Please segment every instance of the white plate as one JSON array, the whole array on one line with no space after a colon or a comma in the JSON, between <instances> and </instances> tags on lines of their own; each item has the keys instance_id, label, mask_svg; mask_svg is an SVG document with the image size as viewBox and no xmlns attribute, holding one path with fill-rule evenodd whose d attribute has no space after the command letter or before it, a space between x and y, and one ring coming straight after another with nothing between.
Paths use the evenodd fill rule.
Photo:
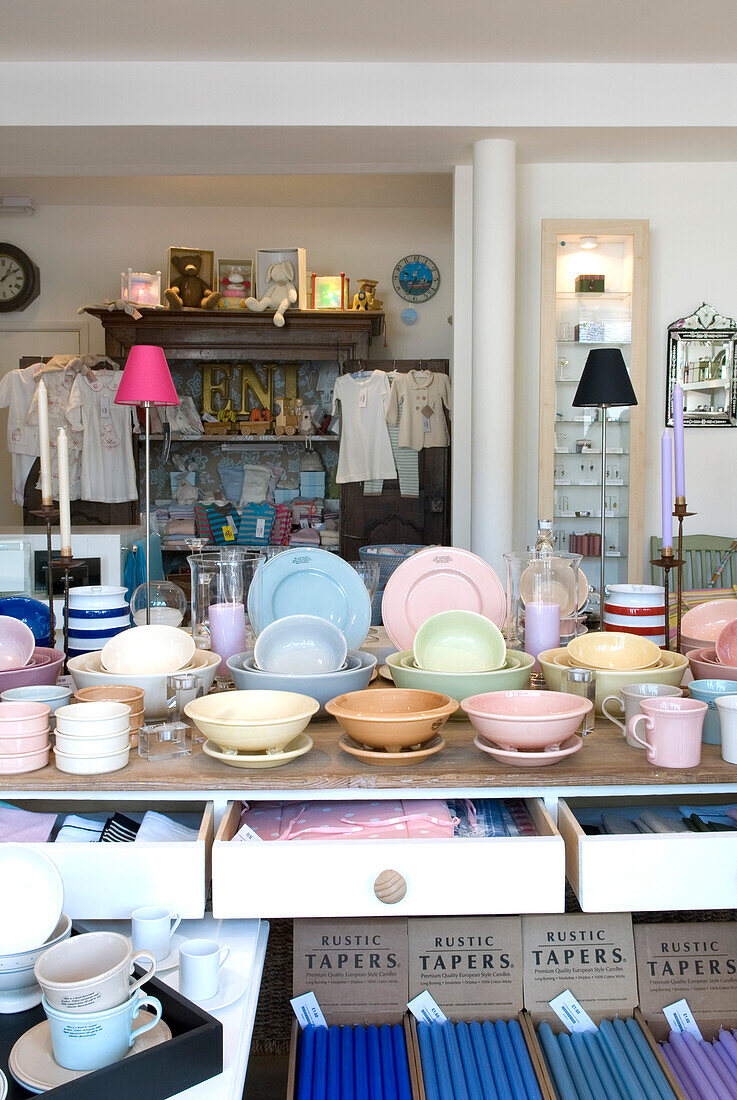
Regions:
<instances>
[{"instance_id":1,"label":"white plate","mask_svg":"<svg viewBox=\"0 0 737 1100\"><path fill-rule=\"evenodd\" d=\"M246 988L246 980L244 976L232 968L224 967L220 973L220 985L217 995L209 999L201 999L194 1002L208 1012L213 1012L225 1008L239 1000ZM177 974L172 974L165 979L167 983L178 992L181 992L180 985L180 974L177 970Z\"/></svg>"},{"instance_id":2,"label":"white plate","mask_svg":"<svg viewBox=\"0 0 737 1100\"><path fill-rule=\"evenodd\" d=\"M0 908L0 946L3 954L13 954L33 949L45 943L56 927L62 912L64 891L61 876L52 860L41 851L18 844L1 844L0 849L0 882L2 886L2 904Z\"/></svg>"},{"instance_id":3,"label":"white plate","mask_svg":"<svg viewBox=\"0 0 737 1100\"><path fill-rule=\"evenodd\" d=\"M161 961L156 963L156 975L165 973L178 967L179 963L179 949L182 943L186 942L187 937L180 934L174 934L171 939L170 944L170 952L168 956Z\"/></svg>"}]
</instances>

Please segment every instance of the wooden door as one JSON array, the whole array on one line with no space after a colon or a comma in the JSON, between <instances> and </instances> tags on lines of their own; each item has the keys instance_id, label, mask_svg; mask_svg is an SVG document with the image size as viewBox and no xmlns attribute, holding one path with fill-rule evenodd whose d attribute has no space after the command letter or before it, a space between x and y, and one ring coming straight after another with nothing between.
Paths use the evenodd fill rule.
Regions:
<instances>
[{"instance_id":1,"label":"wooden door","mask_svg":"<svg viewBox=\"0 0 737 1100\"><path fill-rule=\"evenodd\" d=\"M359 560L359 547L373 543L450 544L450 447L427 448L419 452L419 498L401 496L398 480L386 480L380 496L364 495L364 483L352 483L341 485L340 505L341 513L341 555L348 560ZM449 360L372 360L362 363L355 361L345 365L351 370L366 369L404 372L422 369L449 374Z\"/></svg>"}]
</instances>

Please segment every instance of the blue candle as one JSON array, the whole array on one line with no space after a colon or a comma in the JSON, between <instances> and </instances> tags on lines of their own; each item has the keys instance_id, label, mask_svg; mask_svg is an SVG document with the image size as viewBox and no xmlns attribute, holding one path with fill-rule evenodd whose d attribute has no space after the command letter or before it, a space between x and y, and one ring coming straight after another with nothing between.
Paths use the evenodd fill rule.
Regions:
<instances>
[{"instance_id":1,"label":"blue candle","mask_svg":"<svg viewBox=\"0 0 737 1100\"><path fill-rule=\"evenodd\" d=\"M450 1020L446 1020L442 1025L448 1060L455 1097L455 1100L469 1100L469 1096L459 1044L454 1024Z\"/></svg>"},{"instance_id":2,"label":"blue candle","mask_svg":"<svg viewBox=\"0 0 737 1100\"><path fill-rule=\"evenodd\" d=\"M573 1081L580 1100L594 1100L593 1093L589 1087L568 1034L562 1032L558 1037L558 1043L569 1073Z\"/></svg>"},{"instance_id":3,"label":"blue candle","mask_svg":"<svg viewBox=\"0 0 737 1100\"><path fill-rule=\"evenodd\" d=\"M422 1072L427 1100L441 1100L437 1081L430 1031L430 1025L424 1022L419 1022L417 1026L418 1040L420 1049Z\"/></svg>"},{"instance_id":4,"label":"blue candle","mask_svg":"<svg viewBox=\"0 0 737 1100\"><path fill-rule=\"evenodd\" d=\"M394 1063L394 1057L391 1027L385 1024L379 1030L382 1083L384 1100L396 1100L397 1094L397 1081Z\"/></svg>"},{"instance_id":5,"label":"blue candle","mask_svg":"<svg viewBox=\"0 0 737 1100\"><path fill-rule=\"evenodd\" d=\"M571 1035L571 1043L581 1069L595 1100L617 1100L616 1088L613 1093L608 1091L598 1072L591 1055L584 1041L583 1033L575 1032Z\"/></svg>"},{"instance_id":6,"label":"blue candle","mask_svg":"<svg viewBox=\"0 0 737 1100\"><path fill-rule=\"evenodd\" d=\"M455 1100L455 1097L442 1026L434 1022L430 1027L430 1031L440 1100Z\"/></svg>"},{"instance_id":7,"label":"blue candle","mask_svg":"<svg viewBox=\"0 0 737 1100\"><path fill-rule=\"evenodd\" d=\"M731 1100L737 1100L737 1080L718 1056L714 1044L704 1042L702 1047L705 1056L711 1064L715 1072L725 1087Z\"/></svg>"},{"instance_id":8,"label":"blue candle","mask_svg":"<svg viewBox=\"0 0 737 1100\"><path fill-rule=\"evenodd\" d=\"M702 1100L701 1095L680 1057L679 1052L670 1041L667 1045L668 1052L667 1057L682 1090L689 1100ZM666 1047L663 1047L665 1052Z\"/></svg>"},{"instance_id":9,"label":"blue candle","mask_svg":"<svg viewBox=\"0 0 737 1100\"><path fill-rule=\"evenodd\" d=\"M598 1032L588 1031L582 1034L583 1041L595 1067L599 1078L606 1091L608 1100L627 1100L626 1096L622 1095L617 1080L611 1071L600 1045Z\"/></svg>"},{"instance_id":10,"label":"blue candle","mask_svg":"<svg viewBox=\"0 0 737 1100\"><path fill-rule=\"evenodd\" d=\"M341 1100L340 1051L340 1026L330 1026L328 1033L327 1087L327 1100Z\"/></svg>"},{"instance_id":11,"label":"blue candle","mask_svg":"<svg viewBox=\"0 0 737 1100\"><path fill-rule=\"evenodd\" d=\"M366 1028L368 1063L368 1075L370 1100L384 1100L383 1093L381 1069L381 1054L378 1028L374 1025L370 1025Z\"/></svg>"},{"instance_id":12,"label":"blue candle","mask_svg":"<svg viewBox=\"0 0 737 1100\"><path fill-rule=\"evenodd\" d=\"M555 1035L547 1022L539 1024L538 1033L548 1067L560 1100L579 1100L575 1086L566 1065Z\"/></svg>"},{"instance_id":13,"label":"blue candle","mask_svg":"<svg viewBox=\"0 0 737 1100\"><path fill-rule=\"evenodd\" d=\"M489 1021L485 1021L482 1025L482 1031L499 1098L499 1100L517 1100L513 1096L502 1057L497 1036L493 1024Z\"/></svg>"},{"instance_id":14,"label":"blue candle","mask_svg":"<svg viewBox=\"0 0 737 1100\"><path fill-rule=\"evenodd\" d=\"M485 1100L499 1100L498 1093L495 1086L481 1026L478 1022L474 1021L469 1026L469 1032L474 1052L476 1064L484 1094Z\"/></svg>"},{"instance_id":15,"label":"blue candle","mask_svg":"<svg viewBox=\"0 0 737 1100\"><path fill-rule=\"evenodd\" d=\"M351 1027L345 1026L341 1028L341 1089L340 1100L354 1100L355 1094L355 1077L353 1031Z\"/></svg>"},{"instance_id":16,"label":"blue candle","mask_svg":"<svg viewBox=\"0 0 737 1100\"><path fill-rule=\"evenodd\" d=\"M625 1022L627 1028L646 1066L662 1100L673 1100L672 1090L664 1073L640 1026L634 1018L628 1017Z\"/></svg>"},{"instance_id":17,"label":"blue candle","mask_svg":"<svg viewBox=\"0 0 737 1100\"><path fill-rule=\"evenodd\" d=\"M356 1100L370 1100L368 1077L368 1055L366 1030L361 1026L355 1026L354 1031L354 1053L355 1075L355 1094Z\"/></svg>"},{"instance_id":18,"label":"blue candle","mask_svg":"<svg viewBox=\"0 0 737 1100\"><path fill-rule=\"evenodd\" d=\"M301 1032L299 1044L299 1062L298 1077L297 1100L311 1100L315 1042L315 1033L316 1029L312 1026L308 1026Z\"/></svg>"},{"instance_id":19,"label":"blue candle","mask_svg":"<svg viewBox=\"0 0 737 1100\"><path fill-rule=\"evenodd\" d=\"M520 1071L522 1075L528 1100L542 1100L541 1093L525 1038L518 1020L512 1018L508 1024L508 1030L510 1035Z\"/></svg>"},{"instance_id":20,"label":"blue candle","mask_svg":"<svg viewBox=\"0 0 737 1100\"><path fill-rule=\"evenodd\" d=\"M645 1092L630 1064L612 1024L610 1020L602 1020L599 1027L599 1034L605 1055L608 1059L609 1065L618 1081L621 1081L624 1086L624 1095L630 1100L648 1100Z\"/></svg>"},{"instance_id":21,"label":"blue candle","mask_svg":"<svg viewBox=\"0 0 737 1100\"><path fill-rule=\"evenodd\" d=\"M484 1095L477 1067L468 1025L460 1020L456 1025L456 1033L467 1084L469 1100L484 1100Z\"/></svg>"},{"instance_id":22,"label":"blue candle","mask_svg":"<svg viewBox=\"0 0 737 1100\"><path fill-rule=\"evenodd\" d=\"M524 1099L526 1095L526 1089L505 1020L497 1020L494 1025L498 1040L503 1062L506 1070L513 1096Z\"/></svg>"},{"instance_id":23,"label":"blue candle","mask_svg":"<svg viewBox=\"0 0 737 1100\"><path fill-rule=\"evenodd\" d=\"M394 1063L396 1072L398 1100L412 1100L412 1094L406 1043L404 1031L402 1025L393 1025L392 1030L392 1037L394 1049Z\"/></svg>"},{"instance_id":24,"label":"blue candle","mask_svg":"<svg viewBox=\"0 0 737 1100\"><path fill-rule=\"evenodd\" d=\"M649 1100L662 1100L662 1096L651 1075L648 1066L643 1059L623 1019L616 1017L612 1024L628 1060L641 1085Z\"/></svg>"},{"instance_id":25,"label":"blue candle","mask_svg":"<svg viewBox=\"0 0 737 1100\"><path fill-rule=\"evenodd\" d=\"M315 1031L315 1048L313 1070L312 1100L326 1100L327 1092L327 1066L328 1044L328 1027L317 1027Z\"/></svg>"}]
</instances>

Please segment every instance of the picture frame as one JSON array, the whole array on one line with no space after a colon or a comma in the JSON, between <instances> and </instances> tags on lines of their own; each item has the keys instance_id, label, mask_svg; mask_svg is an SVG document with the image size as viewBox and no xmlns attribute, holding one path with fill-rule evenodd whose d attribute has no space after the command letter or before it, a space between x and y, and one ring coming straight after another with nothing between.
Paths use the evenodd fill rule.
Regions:
<instances>
[{"instance_id":1,"label":"picture frame","mask_svg":"<svg viewBox=\"0 0 737 1100\"><path fill-rule=\"evenodd\" d=\"M220 308L239 309L241 300L254 295L255 291L254 274L254 261L250 259L235 259L217 258L217 282L215 288L221 295ZM231 283L231 274L235 277Z\"/></svg>"},{"instance_id":2,"label":"picture frame","mask_svg":"<svg viewBox=\"0 0 737 1100\"><path fill-rule=\"evenodd\" d=\"M167 264L166 269L167 277L166 288L172 287L173 283L181 274L173 263L174 259L184 255L198 254L202 259L199 276L210 288L215 289L215 255L213 250L206 250L194 247L178 246L169 246L167 253Z\"/></svg>"},{"instance_id":3,"label":"picture frame","mask_svg":"<svg viewBox=\"0 0 737 1100\"><path fill-rule=\"evenodd\" d=\"M130 302L138 306L157 307L161 305L161 270L153 273L134 271L129 267L126 272L121 272L121 300Z\"/></svg>"}]
</instances>

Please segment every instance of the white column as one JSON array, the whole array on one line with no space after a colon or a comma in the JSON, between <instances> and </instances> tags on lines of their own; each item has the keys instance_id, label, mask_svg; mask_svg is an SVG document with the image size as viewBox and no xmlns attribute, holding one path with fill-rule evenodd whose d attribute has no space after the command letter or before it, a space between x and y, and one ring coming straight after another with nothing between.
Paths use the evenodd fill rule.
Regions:
<instances>
[{"instance_id":1,"label":"white column","mask_svg":"<svg viewBox=\"0 0 737 1100\"><path fill-rule=\"evenodd\" d=\"M516 184L515 144L509 140L488 139L477 142L473 149L473 217L472 360L471 549L490 563L505 583L504 552L512 549L514 412Z\"/></svg>"},{"instance_id":2,"label":"white column","mask_svg":"<svg viewBox=\"0 0 737 1100\"><path fill-rule=\"evenodd\" d=\"M452 496L451 541L453 546L471 549L471 487L470 476L472 448L470 425L472 418L472 315L473 257L473 170L471 165L455 166L453 189L453 357L452 366L453 400L452 423Z\"/></svg>"}]
</instances>

